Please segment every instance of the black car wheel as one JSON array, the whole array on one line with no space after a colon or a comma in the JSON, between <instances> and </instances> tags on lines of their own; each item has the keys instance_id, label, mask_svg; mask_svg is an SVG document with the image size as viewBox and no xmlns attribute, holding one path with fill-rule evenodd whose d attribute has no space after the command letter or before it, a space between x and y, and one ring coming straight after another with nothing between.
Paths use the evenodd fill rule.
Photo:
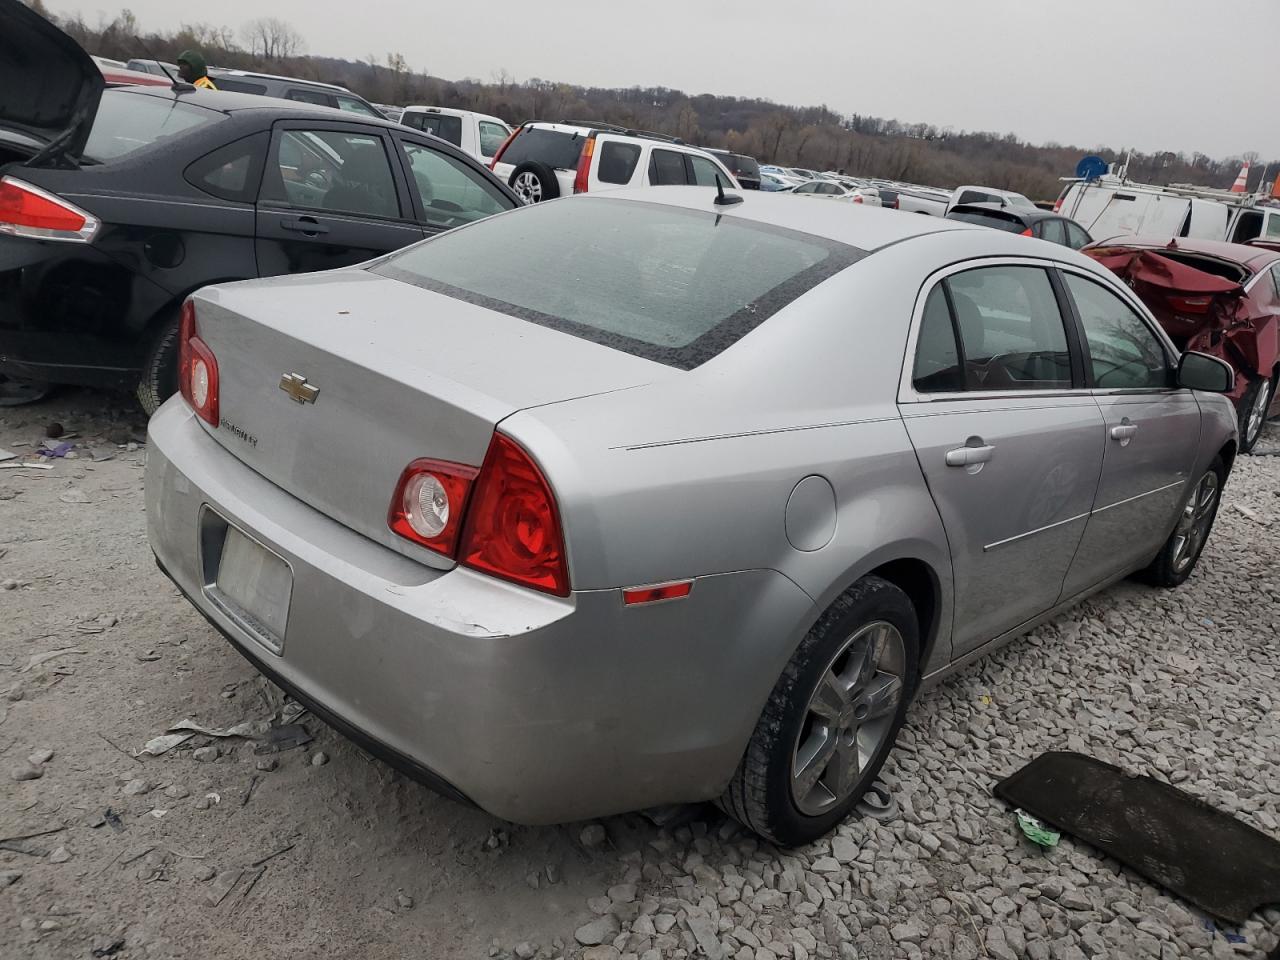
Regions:
<instances>
[{"instance_id":1,"label":"black car wheel","mask_svg":"<svg viewBox=\"0 0 1280 960\"><path fill-rule=\"evenodd\" d=\"M1267 414L1273 399L1274 380L1270 379L1258 378L1251 381L1238 405L1240 453L1250 453L1256 445L1261 435L1267 419Z\"/></svg>"},{"instance_id":2,"label":"black car wheel","mask_svg":"<svg viewBox=\"0 0 1280 960\"><path fill-rule=\"evenodd\" d=\"M559 197L560 193L559 183L553 169L546 164L536 161L527 161L515 167L509 179L509 185L523 203L530 204Z\"/></svg>"},{"instance_id":3,"label":"black car wheel","mask_svg":"<svg viewBox=\"0 0 1280 960\"><path fill-rule=\"evenodd\" d=\"M919 628L913 604L901 588L871 575L856 583L827 610L803 639L771 693L738 768L718 804L728 814L766 839L787 846L805 844L825 834L846 816L869 789L892 748L916 688L919 668Z\"/></svg>"},{"instance_id":4,"label":"black car wheel","mask_svg":"<svg viewBox=\"0 0 1280 960\"><path fill-rule=\"evenodd\" d=\"M1226 478L1226 468L1221 458L1215 458L1193 487L1172 533L1153 562L1141 573L1141 578L1154 586L1170 588L1179 586L1187 580L1195 568L1214 524Z\"/></svg>"},{"instance_id":5,"label":"black car wheel","mask_svg":"<svg viewBox=\"0 0 1280 960\"><path fill-rule=\"evenodd\" d=\"M155 336L146 354L136 390L137 399L148 416L153 415L160 406L179 389L178 378L179 322L176 317L164 322Z\"/></svg>"}]
</instances>

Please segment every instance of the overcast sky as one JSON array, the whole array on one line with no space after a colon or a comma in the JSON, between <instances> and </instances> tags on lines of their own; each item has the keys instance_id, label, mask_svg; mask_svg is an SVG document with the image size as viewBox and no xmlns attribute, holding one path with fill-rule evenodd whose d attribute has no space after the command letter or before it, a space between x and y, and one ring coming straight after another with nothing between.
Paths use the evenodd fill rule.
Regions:
<instances>
[{"instance_id":1,"label":"overcast sky","mask_svg":"<svg viewBox=\"0 0 1280 960\"><path fill-rule=\"evenodd\" d=\"M661 85L694 92L765 97L784 104L825 104L841 112L856 112L970 130L1010 131L1035 142L1198 151L1220 157L1254 150L1280 160L1280 123L1276 123L1276 38L1280 36L1280 3L1275 0L1115 0L1106 4L1081 0L815 0L800 4L771 0L685 0L643 4L594 0L473 0L466 2L239 0L187 3L170 0L125 0L145 29L173 29L184 21L217 21L237 28L257 16L276 16L291 22L305 38L309 53L356 58L401 51L413 67L451 80L469 76L486 80L503 68L522 81L532 77L598 86ZM113 18L120 8L93 0L46 0L55 13Z\"/></svg>"}]
</instances>

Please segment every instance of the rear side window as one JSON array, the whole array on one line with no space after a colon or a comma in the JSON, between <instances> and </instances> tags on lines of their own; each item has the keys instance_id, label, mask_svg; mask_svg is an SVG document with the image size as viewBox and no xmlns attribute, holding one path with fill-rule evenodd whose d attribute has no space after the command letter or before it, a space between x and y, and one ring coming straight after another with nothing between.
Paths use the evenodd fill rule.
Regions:
<instances>
[{"instance_id":1,"label":"rear side window","mask_svg":"<svg viewBox=\"0 0 1280 960\"><path fill-rule=\"evenodd\" d=\"M405 124L438 137L456 146L461 146L462 136L462 119L456 116L428 113L419 113L415 112L406 116L404 120Z\"/></svg>"},{"instance_id":2,"label":"rear side window","mask_svg":"<svg viewBox=\"0 0 1280 960\"><path fill-rule=\"evenodd\" d=\"M655 149L652 153L649 168L649 181L651 185L684 185L688 183L684 162L684 155L675 151Z\"/></svg>"},{"instance_id":3,"label":"rear side window","mask_svg":"<svg viewBox=\"0 0 1280 960\"><path fill-rule=\"evenodd\" d=\"M127 91L107 89L103 93L84 152L87 157L103 163L130 155L153 144L224 119L224 114L165 96L154 96Z\"/></svg>"},{"instance_id":4,"label":"rear side window","mask_svg":"<svg viewBox=\"0 0 1280 960\"><path fill-rule=\"evenodd\" d=\"M1086 246L1091 242L1091 238L1087 231L1073 222L1065 221L1065 225L1068 237L1068 246L1074 249L1081 249Z\"/></svg>"},{"instance_id":5,"label":"rear side window","mask_svg":"<svg viewBox=\"0 0 1280 960\"><path fill-rule=\"evenodd\" d=\"M188 182L205 192L225 200L251 203L256 195L270 134L264 132L246 137L224 146L197 160L188 166L184 174Z\"/></svg>"},{"instance_id":6,"label":"rear side window","mask_svg":"<svg viewBox=\"0 0 1280 960\"><path fill-rule=\"evenodd\" d=\"M638 144L609 140L601 145L597 174L600 181L612 184L627 184L631 180L639 160L641 149Z\"/></svg>"},{"instance_id":7,"label":"rear side window","mask_svg":"<svg viewBox=\"0 0 1280 960\"><path fill-rule=\"evenodd\" d=\"M235 92L263 96L267 94L267 89L265 85L232 78L220 76L212 79L220 91Z\"/></svg>"},{"instance_id":8,"label":"rear side window","mask_svg":"<svg viewBox=\"0 0 1280 960\"><path fill-rule=\"evenodd\" d=\"M481 155L485 157L492 157L510 134L510 130L504 125L489 121L479 121L479 146Z\"/></svg>"},{"instance_id":9,"label":"rear side window","mask_svg":"<svg viewBox=\"0 0 1280 960\"><path fill-rule=\"evenodd\" d=\"M370 270L456 298L679 369L691 369L719 354L794 299L865 255L862 250L802 233L665 205L599 198L569 204L547 203L523 208L505 217L483 221L396 253Z\"/></svg>"},{"instance_id":10,"label":"rear side window","mask_svg":"<svg viewBox=\"0 0 1280 960\"><path fill-rule=\"evenodd\" d=\"M576 169L585 138L577 134L540 128L523 127L508 146L501 159L503 163L515 165L531 161L541 162L555 169Z\"/></svg>"},{"instance_id":11,"label":"rear side window","mask_svg":"<svg viewBox=\"0 0 1280 960\"><path fill-rule=\"evenodd\" d=\"M1063 320L1048 274L1042 268L1001 266L974 269L951 276L947 281L966 364L966 388L975 391L1071 389L1072 385L1071 365Z\"/></svg>"},{"instance_id":12,"label":"rear side window","mask_svg":"<svg viewBox=\"0 0 1280 960\"><path fill-rule=\"evenodd\" d=\"M943 287L940 283L932 290L926 303L918 336L912 386L920 393L955 392L964 390L964 373L960 361L955 330Z\"/></svg>"},{"instance_id":13,"label":"rear side window","mask_svg":"<svg viewBox=\"0 0 1280 960\"><path fill-rule=\"evenodd\" d=\"M322 106L333 107L333 101L330 95L319 91L297 88L289 90L286 95L287 99L295 101L309 103Z\"/></svg>"},{"instance_id":14,"label":"rear side window","mask_svg":"<svg viewBox=\"0 0 1280 960\"><path fill-rule=\"evenodd\" d=\"M1040 235L1042 239L1061 245L1066 245L1067 240L1066 233L1064 226L1064 221L1056 219L1044 219L1040 225Z\"/></svg>"},{"instance_id":15,"label":"rear side window","mask_svg":"<svg viewBox=\"0 0 1280 960\"><path fill-rule=\"evenodd\" d=\"M293 207L387 218L400 217L400 207L391 166L381 137L330 130L290 130L283 133L276 142L263 180L262 197L264 201Z\"/></svg>"}]
</instances>

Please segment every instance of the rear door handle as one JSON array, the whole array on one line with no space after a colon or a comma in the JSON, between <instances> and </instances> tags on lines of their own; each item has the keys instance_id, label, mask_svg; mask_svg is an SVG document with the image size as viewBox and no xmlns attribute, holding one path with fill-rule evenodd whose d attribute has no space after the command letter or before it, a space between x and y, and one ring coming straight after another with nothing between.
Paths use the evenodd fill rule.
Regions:
<instances>
[{"instance_id":1,"label":"rear door handle","mask_svg":"<svg viewBox=\"0 0 1280 960\"><path fill-rule=\"evenodd\" d=\"M946 464L950 467L964 467L988 462L992 459L994 452L994 445L980 445L978 446L963 446L947 451L945 457Z\"/></svg>"},{"instance_id":2,"label":"rear door handle","mask_svg":"<svg viewBox=\"0 0 1280 960\"><path fill-rule=\"evenodd\" d=\"M282 218L279 223L282 229L298 232L313 236L328 233L328 228L318 222L315 218L307 216L293 218Z\"/></svg>"},{"instance_id":3,"label":"rear door handle","mask_svg":"<svg viewBox=\"0 0 1280 960\"><path fill-rule=\"evenodd\" d=\"M1120 424L1112 427L1110 431L1110 435L1112 439L1118 441L1124 445L1135 436L1138 431L1138 426L1129 422L1127 417Z\"/></svg>"}]
</instances>

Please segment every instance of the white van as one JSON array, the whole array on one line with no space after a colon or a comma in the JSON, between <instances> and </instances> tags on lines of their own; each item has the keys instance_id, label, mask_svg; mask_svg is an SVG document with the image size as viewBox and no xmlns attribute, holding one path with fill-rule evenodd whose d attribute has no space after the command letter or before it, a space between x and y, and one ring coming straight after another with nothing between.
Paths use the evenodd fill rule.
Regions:
<instances>
[{"instance_id":1,"label":"white van","mask_svg":"<svg viewBox=\"0 0 1280 960\"><path fill-rule=\"evenodd\" d=\"M405 107L399 121L403 125L429 133L451 143L486 164L490 163L498 150L511 134L511 128L499 118L465 110L423 105L411 105Z\"/></svg>"},{"instance_id":2,"label":"white van","mask_svg":"<svg viewBox=\"0 0 1280 960\"><path fill-rule=\"evenodd\" d=\"M1280 204L1256 196L1187 185L1159 186L1133 183L1112 174L1092 181L1074 180L1068 182L1053 210L1074 220L1099 240L1125 236L1161 238L1188 237L1242 243L1258 238L1280 242Z\"/></svg>"}]
</instances>

